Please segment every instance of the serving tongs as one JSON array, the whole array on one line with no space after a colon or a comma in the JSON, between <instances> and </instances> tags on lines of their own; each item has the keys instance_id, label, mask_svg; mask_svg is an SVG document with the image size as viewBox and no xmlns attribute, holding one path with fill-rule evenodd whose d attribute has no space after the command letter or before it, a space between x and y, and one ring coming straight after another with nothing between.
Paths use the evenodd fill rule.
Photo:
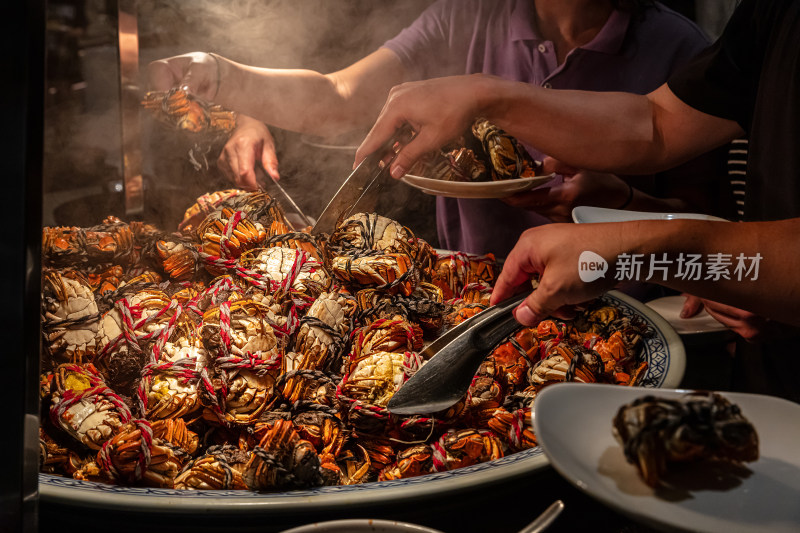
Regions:
<instances>
[{"instance_id":1,"label":"serving tongs","mask_svg":"<svg viewBox=\"0 0 800 533\"><path fill-rule=\"evenodd\" d=\"M429 414L439 412L451 406L464 397L481 363L487 356L489 351L521 326L512 315L513 309L529 295L531 291L526 291L510 298L477 314L453 328L422 350L419 354L428 361L392 396L387 406L390 412L400 415Z\"/></svg>"},{"instance_id":2,"label":"serving tongs","mask_svg":"<svg viewBox=\"0 0 800 533\"><path fill-rule=\"evenodd\" d=\"M265 172L259 162L255 166L256 182L260 189L268 193L273 198L277 198L283 210L291 230L299 230L308 227L313 226L313 221L308 217L304 213L298 205L280 184L280 183Z\"/></svg>"},{"instance_id":3,"label":"serving tongs","mask_svg":"<svg viewBox=\"0 0 800 533\"><path fill-rule=\"evenodd\" d=\"M397 130L393 136L377 150L366 157L355 169L342 184L337 192L320 215L311 231L312 235L331 234L340 222L355 213L362 212L371 212L375 210L380 192L385 182L389 167L402 146L413 138L415 131L407 124Z\"/></svg>"}]
</instances>

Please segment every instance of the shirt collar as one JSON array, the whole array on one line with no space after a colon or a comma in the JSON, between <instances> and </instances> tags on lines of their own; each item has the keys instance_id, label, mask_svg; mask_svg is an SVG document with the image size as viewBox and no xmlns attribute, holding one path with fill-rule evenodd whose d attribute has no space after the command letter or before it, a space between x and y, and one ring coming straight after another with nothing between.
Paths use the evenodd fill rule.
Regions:
<instances>
[{"instance_id":1,"label":"shirt collar","mask_svg":"<svg viewBox=\"0 0 800 533\"><path fill-rule=\"evenodd\" d=\"M631 15L628 11L613 10L606 23L597 35L591 41L579 48L609 54L615 54L619 52L625 38L630 21Z\"/></svg>"},{"instance_id":2,"label":"shirt collar","mask_svg":"<svg viewBox=\"0 0 800 533\"><path fill-rule=\"evenodd\" d=\"M538 34L534 25L534 4L532 0L517 0L512 7L511 17L509 29L511 39L515 41L520 40L542 40Z\"/></svg>"},{"instance_id":3,"label":"shirt collar","mask_svg":"<svg viewBox=\"0 0 800 533\"><path fill-rule=\"evenodd\" d=\"M579 48L610 54L618 53L622 46L630 22L631 14L625 11L613 10L606 23L593 40ZM535 28L533 12L534 6L532 0L517 0L512 9L510 25L510 36L512 40L543 40Z\"/></svg>"}]
</instances>

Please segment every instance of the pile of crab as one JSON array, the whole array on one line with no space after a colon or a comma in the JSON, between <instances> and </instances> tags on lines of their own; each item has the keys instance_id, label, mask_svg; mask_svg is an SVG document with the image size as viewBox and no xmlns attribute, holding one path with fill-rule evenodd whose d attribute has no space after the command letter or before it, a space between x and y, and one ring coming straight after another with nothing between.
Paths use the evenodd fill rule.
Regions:
<instances>
[{"instance_id":1,"label":"pile of crab","mask_svg":"<svg viewBox=\"0 0 800 533\"><path fill-rule=\"evenodd\" d=\"M424 155L409 169L409 174L447 181L466 182L495 181L535 177L542 171L542 162L533 160L524 147L513 137L484 118L477 118L467 132L441 149Z\"/></svg>"},{"instance_id":2,"label":"pile of crab","mask_svg":"<svg viewBox=\"0 0 800 533\"><path fill-rule=\"evenodd\" d=\"M290 228L279 205L266 194L229 190L202 196L187 212L176 233L167 233L147 224L108 217L95 228L47 227L43 231L41 471L99 482L190 489L279 490L410 477L490 460L537 445L530 427L531 404L538 390L557 381L633 383L647 366L636 359L644 328L608 305L596 304L569 322L547 320L532 328L522 328L488 354L465 397L452 408L429 416L398 417L385 410L388 400L425 362L419 354L423 344L486 307L495 275L494 257L438 252L399 223L374 214L357 214L343 221L332 234L318 238Z\"/></svg>"}]
</instances>

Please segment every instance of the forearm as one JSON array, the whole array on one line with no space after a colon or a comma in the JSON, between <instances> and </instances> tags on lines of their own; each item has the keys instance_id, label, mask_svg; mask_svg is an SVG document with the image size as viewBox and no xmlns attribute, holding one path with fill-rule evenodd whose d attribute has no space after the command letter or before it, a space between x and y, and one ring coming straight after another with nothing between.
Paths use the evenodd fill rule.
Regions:
<instances>
[{"instance_id":1,"label":"forearm","mask_svg":"<svg viewBox=\"0 0 800 533\"><path fill-rule=\"evenodd\" d=\"M732 138L739 129L735 123L704 114L687 106L673 95L666 86L645 96L615 92L597 92L547 89L529 84L478 75L473 80L479 112L513 136L574 167L626 174L643 174L657 172L682 163Z\"/></svg>"},{"instance_id":2,"label":"forearm","mask_svg":"<svg viewBox=\"0 0 800 533\"><path fill-rule=\"evenodd\" d=\"M750 223L735 223L680 220L665 222L642 221L627 224L619 229L624 247L632 254L640 254L643 261L640 280L655 282L677 290L724 303L800 326L800 279L796 274L795 266L800 253L800 244L797 237L800 231L800 218L785 221ZM665 252L669 269L664 281L662 272L654 270L652 279L648 280L650 260L661 261ZM728 278L714 275L709 268L710 264L719 263L718 258L730 263L724 269ZM690 258L689 254L698 254L701 267L698 273L689 269L684 261ZM740 272L736 270L740 255L746 268ZM746 270L757 263L757 270ZM618 259L616 268L618 273L620 268Z\"/></svg>"},{"instance_id":3,"label":"forearm","mask_svg":"<svg viewBox=\"0 0 800 533\"><path fill-rule=\"evenodd\" d=\"M215 100L221 104L280 128L323 136L342 133L354 129L367 127L373 123L385 100L387 92L392 85L401 81L405 73L398 67L392 70L392 75L385 72L394 66L396 59L392 53L386 50L381 50L345 69L331 74L299 69L275 69L261 68L244 65L220 58L220 88Z\"/></svg>"},{"instance_id":4,"label":"forearm","mask_svg":"<svg viewBox=\"0 0 800 533\"><path fill-rule=\"evenodd\" d=\"M610 172L645 173L654 171L646 163L657 158L658 146L652 145L656 138L651 118L652 112L647 97L623 93L595 93L583 91L545 89L531 84L484 78L477 81L478 107L483 115L513 136L535 147L541 151L572 166Z\"/></svg>"}]
</instances>

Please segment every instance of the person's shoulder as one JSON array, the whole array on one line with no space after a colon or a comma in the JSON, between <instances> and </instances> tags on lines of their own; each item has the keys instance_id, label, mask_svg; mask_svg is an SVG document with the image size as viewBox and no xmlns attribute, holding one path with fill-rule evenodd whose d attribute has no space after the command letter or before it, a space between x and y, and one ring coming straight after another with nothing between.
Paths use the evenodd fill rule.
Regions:
<instances>
[{"instance_id":1,"label":"person's shoulder","mask_svg":"<svg viewBox=\"0 0 800 533\"><path fill-rule=\"evenodd\" d=\"M480 27L495 27L499 25L508 24L511 19L518 14L516 11L518 4L529 0L435 0L420 17L430 21L435 20L444 27L450 27L452 31L463 32L472 31Z\"/></svg>"},{"instance_id":2,"label":"person's shoulder","mask_svg":"<svg viewBox=\"0 0 800 533\"><path fill-rule=\"evenodd\" d=\"M468 14L492 15L507 14L512 14L517 4L524 0L437 0L436 4L441 4L443 9Z\"/></svg>"},{"instance_id":3,"label":"person's shoulder","mask_svg":"<svg viewBox=\"0 0 800 533\"><path fill-rule=\"evenodd\" d=\"M699 47L707 47L710 43L710 39L698 25L683 15L656 1L653 6L647 7L640 13L632 15L632 24L638 40L651 40L655 42L672 42L676 44L693 45Z\"/></svg>"},{"instance_id":4,"label":"person's shoulder","mask_svg":"<svg viewBox=\"0 0 800 533\"><path fill-rule=\"evenodd\" d=\"M427 14L436 18L453 20L470 19L478 20L493 19L497 17L509 17L513 12L515 4L521 0L437 0L430 5L426 11Z\"/></svg>"}]
</instances>

